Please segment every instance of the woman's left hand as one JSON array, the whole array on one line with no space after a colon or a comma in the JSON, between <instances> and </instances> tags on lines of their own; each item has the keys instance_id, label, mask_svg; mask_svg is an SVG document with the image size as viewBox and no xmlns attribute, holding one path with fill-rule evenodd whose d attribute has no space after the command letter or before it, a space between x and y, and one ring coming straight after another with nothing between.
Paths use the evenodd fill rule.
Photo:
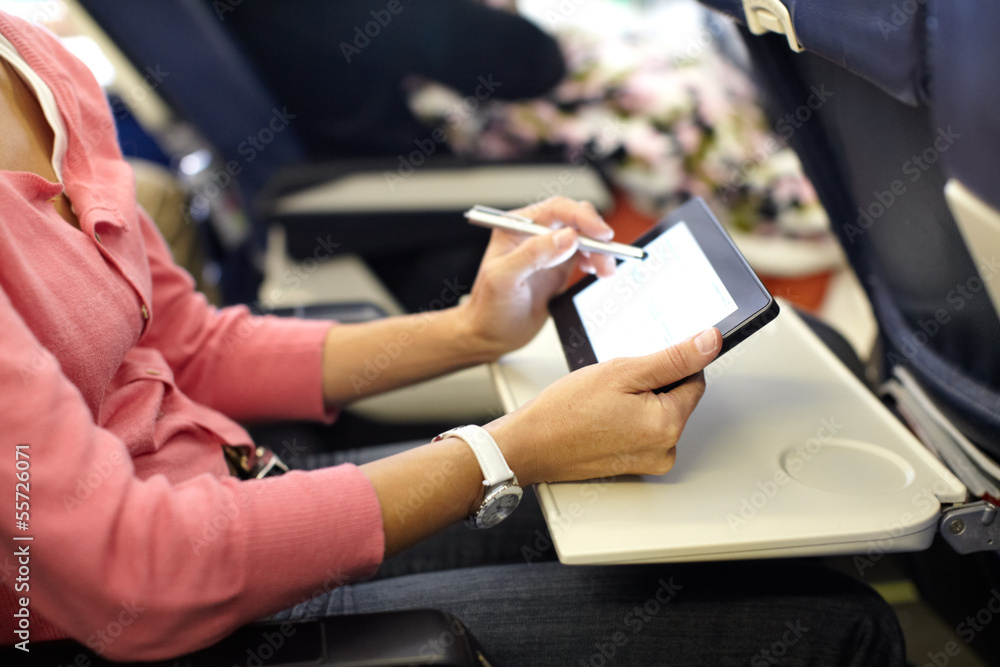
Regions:
<instances>
[{"instance_id":1,"label":"woman's left hand","mask_svg":"<svg viewBox=\"0 0 1000 667\"><path fill-rule=\"evenodd\" d=\"M513 212L560 231L540 236L529 236L494 228L469 298L460 308L471 329L497 356L524 345L536 335L546 318L548 301L565 288L573 268L578 265L584 270L602 277L610 277L615 271L614 257L578 251L577 233L606 242L613 237L613 232L589 202L579 202L563 197L555 197Z\"/></svg>"}]
</instances>

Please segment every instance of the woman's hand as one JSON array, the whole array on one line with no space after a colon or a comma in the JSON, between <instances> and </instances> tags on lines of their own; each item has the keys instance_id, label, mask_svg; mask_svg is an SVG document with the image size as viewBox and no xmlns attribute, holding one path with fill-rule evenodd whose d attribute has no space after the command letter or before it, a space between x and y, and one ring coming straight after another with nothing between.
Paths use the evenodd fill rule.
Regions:
<instances>
[{"instance_id":1,"label":"woman's hand","mask_svg":"<svg viewBox=\"0 0 1000 667\"><path fill-rule=\"evenodd\" d=\"M614 274L614 259L608 256L577 252L577 233L600 240L610 240L614 232L603 220L592 205L558 196L513 213L533 219L537 223L562 230L543 236L528 236L498 229L494 229L469 298L460 308L471 332L496 356L524 345L535 336L546 319L548 301L565 288L570 274L578 262L582 269L602 277Z\"/></svg>"},{"instance_id":2,"label":"woman's hand","mask_svg":"<svg viewBox=\"0 0 1000 667\"><path fill-rule=\"evenodd\" d=\"M689 417L705 390L702 369L716 357L723 343L718 329L710 329L697 337L645 357L621 358L578 370L556 382L520 409L486 425L522 486L549 481L571 481L625 474L664 474L673 466L676 457L675 446ZM373 485L380 502L387 555L391 555L465 517L481 505L485 489L481 469L471 448L462 440L451 437L360 466ZM667 393L655 394L653 390L686 378L685 382Z\"/></svg>"},{"instance_id":3,"label":"woman's hand","mask_svg":"<svg viewBox=\"0 0 1000 667\"><path fill-rule=\"evenodd\" d=\"M705 386L702 370L717 356L722 344L721 332L713 328L675 346L643 357L620 358L578 370L559 380L518 410L487 425L522 485L544 482L580 480L619 474L665 474L676 460L675 446L690 415L703 394ZM651 391L685 378L686 382L666 393L655 394Z\"/></svg>"}]
</instances>

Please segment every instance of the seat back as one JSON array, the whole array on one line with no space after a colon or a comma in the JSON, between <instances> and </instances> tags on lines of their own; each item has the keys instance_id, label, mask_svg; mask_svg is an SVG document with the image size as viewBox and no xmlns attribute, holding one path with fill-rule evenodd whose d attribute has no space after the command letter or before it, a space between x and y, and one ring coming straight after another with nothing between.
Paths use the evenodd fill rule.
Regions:
<instances>
[{"instance_id":1,"label":"seat back","mask_svg":"<svg viewBox=\"0 0 1000 667\"><path fill-rule=\"evenodd\" d=\"M295 128L222 23L225 16L217 16L209 4L201 0L151 0L143 2L124 0L81 0L81 4L141 73L147 68L158 72L158 91L172 108L197 128L225 162L235 161L239 169L239 182L246 202L251 202L278 168L301 161L305 153Z\"/></svg>"},{"instance_id":2,"label":"seat back","mask_svg":"<svg viewBox=\"0 0 1000 667\"><path fill-rule=\"evenodd\" d=\"M1000 457L1000 321L986 282L1000 277L982 252L987 234L968 246L944 192L960 183L979 202L1000 211L1000 120L994 104L1000 94L1000 48L994 35L1000 23L1000 4L970 0L931 0L901 4L892 0L784 0L790 35L743 33L757 72L768 93L775 130L794 146L872 303L882 333L886 366L905 364L960 429L987 452ZM745 22L744 5L764 5L754 0L705 0ZM772 31L781 21L767 17ZM794 53L789 44L797 44L805 50Z\"/></svg>"}]
</instances>

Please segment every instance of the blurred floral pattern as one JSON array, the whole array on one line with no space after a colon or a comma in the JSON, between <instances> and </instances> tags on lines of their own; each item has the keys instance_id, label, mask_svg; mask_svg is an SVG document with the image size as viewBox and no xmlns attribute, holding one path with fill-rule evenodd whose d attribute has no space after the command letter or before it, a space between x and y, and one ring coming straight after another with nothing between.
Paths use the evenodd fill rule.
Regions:
<instances>
[{"instance_id":1,"label":"blurred floral pattern","mask_svg":"<svg viewBox=\"0 0 1000 667\"><path fill-rule=\"evenodd\" d=\"M706 23L687 49L664 49L663 40L648 31L588 31L572 26L551 27L562 45L570 74L547 98L522 102L485 101L474 108L448 89L433 83L421 85L410 99L414 112L430 125L446 128L451 148L458 154L484 159L506 160L554 150L573 162L586 158L603 169L613 183L629 194L634 205L656 217L693 196L702 196L731 229L762 235L815 241L830 240L826 216L793 151L787 147L787 137L776 134L759 107L754 84L746 72L723 54L714 40L725 31Z\"/></svg>"}]
</instances>

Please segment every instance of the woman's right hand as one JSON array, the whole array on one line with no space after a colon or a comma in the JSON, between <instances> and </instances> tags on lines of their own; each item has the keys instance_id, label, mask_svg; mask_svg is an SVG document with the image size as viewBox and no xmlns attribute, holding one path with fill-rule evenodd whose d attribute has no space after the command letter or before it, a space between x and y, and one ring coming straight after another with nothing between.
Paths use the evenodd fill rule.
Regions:
<instances>
[{"instance_id":1,"label":"woman's right hand","mask_svg":"<svg viewBox=\"0 0 1000 667\"><path fill-rule=\"evenodd\" d=\"M722 341L720 332L713 328L677 345L646 356L621 358L580 369L559 380L521 408L485 426L493 436L522 485L544 482L581 480L621 474L664 474L673 466L676 458L675 446L690 415L704 393L705 385L702 371L718 354ZM668 392L657 394L652 391L685 378L686 382Z\"/></svg>"}]
</instances>

